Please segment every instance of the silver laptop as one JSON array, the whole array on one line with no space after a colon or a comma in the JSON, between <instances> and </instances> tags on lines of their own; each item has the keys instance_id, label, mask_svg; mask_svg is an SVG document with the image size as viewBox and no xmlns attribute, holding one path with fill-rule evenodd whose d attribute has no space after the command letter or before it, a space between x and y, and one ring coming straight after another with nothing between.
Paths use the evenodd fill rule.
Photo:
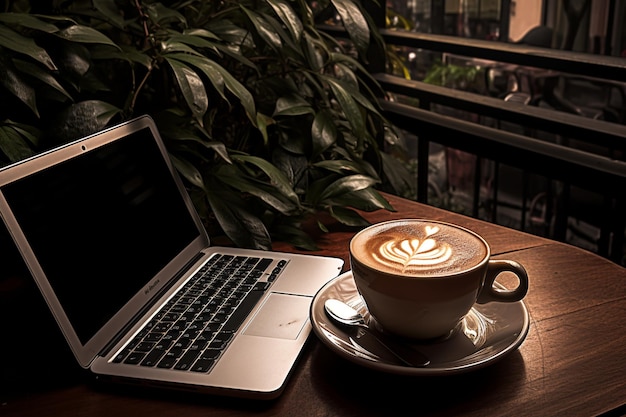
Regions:
<instances>
[{"instance_id":1,"label":"silver laptop","mask_svg":"<svg viewBox=\"0 0 626 417\"><path fill-rule=\"evenodd\" d=\"M93 371L100 379L245 397L274 398L280 394L310 332L309 309L313 297L321 286L340 273L344 261L336 258L211 246L200 219L170 160L151 117L144 116L0 170L0 214L80 365Z\"/></svg>"}]
</instances>

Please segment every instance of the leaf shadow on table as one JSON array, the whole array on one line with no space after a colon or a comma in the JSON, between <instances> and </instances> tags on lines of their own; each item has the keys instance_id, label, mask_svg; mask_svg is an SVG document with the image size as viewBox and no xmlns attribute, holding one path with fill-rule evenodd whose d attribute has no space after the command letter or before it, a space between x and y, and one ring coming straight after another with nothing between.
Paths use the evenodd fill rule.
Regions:
<instances>
[{"instance_id":1,"label":"leaf shadow on table","mask_svg":"<svg viewBox=\"0 0 626 417\"><path fill-rule=\"evenodd\" d=\"M413 416L422 414L435 415L439 413L447 415L475 412L480 415L480 409L468 410L468 403L475 407L477 403L492 410L515 394L525 382L526 378L525 364L522 355L517 350L498 361L484 368L459 374L440 376L413 376L397 375L363 367L340 357L322 345L316 347L311 360L311 378L315 385L314 389L323 398L323 402L334 415L391 415L398 416L409 415ZM476 403L476 397L481 399Z\"/></svg>"}]
</instances>

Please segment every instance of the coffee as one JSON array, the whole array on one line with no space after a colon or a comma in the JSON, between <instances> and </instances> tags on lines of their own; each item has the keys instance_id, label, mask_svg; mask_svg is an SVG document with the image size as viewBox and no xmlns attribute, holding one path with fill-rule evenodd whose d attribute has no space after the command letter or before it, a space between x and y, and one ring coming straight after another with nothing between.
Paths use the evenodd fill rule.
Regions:
<instances>
[{"instance_id":1,"label":"coffee","mask_svg":"<svg viewBox=\"0 0 626 417\"><path fill-rule=\"evenodd\" d=\"M351 253L363 263L373 269L406 276L427 277L446 276L450 274L466 271L481 263L488 255L488 248L486 243L478 236L464 229L446 224L432 221L412 220L403 220L394 222L377 224L361 231L351 241Z\"/></svg>"}]
</instances>

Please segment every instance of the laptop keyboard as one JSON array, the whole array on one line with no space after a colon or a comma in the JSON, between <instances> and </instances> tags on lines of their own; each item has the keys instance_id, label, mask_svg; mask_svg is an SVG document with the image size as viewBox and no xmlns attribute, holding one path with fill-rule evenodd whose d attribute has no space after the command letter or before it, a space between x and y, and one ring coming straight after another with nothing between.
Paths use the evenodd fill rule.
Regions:
<instances>
[{"instance_id":1,"label":"laptop keyboard","mask_svg":"<svg viewBox=\"0 0 626 417\"><path fill-rule=\"evenodd\" d=\"M233 338L235 333L264 292L285 266L287 261L281 260L271 272L267 282L258 281L273 260L268 258L216 255L210 259L168 302L155 316L114 359L114 362L143 366L199 372L209 372Z\"/></svg>"}]
</instances>

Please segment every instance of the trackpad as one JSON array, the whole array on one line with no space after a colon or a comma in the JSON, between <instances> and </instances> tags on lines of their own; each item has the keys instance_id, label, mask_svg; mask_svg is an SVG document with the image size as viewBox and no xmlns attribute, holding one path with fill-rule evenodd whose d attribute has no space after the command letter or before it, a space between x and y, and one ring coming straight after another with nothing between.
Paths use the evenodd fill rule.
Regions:
<instances>
[{"instance_id":1,"label":"trackpad","mask_svg":"<svg viewBox=\"0 0 626 417\"><path fill-rule=\"evenodd\" d=\"M276 293L272 293L267 299L260 310L256 315L243 334L249 335L289 339L296 339L308 319L311 302L311 298L309 297Z\"/></svg>"}]
</instances>

